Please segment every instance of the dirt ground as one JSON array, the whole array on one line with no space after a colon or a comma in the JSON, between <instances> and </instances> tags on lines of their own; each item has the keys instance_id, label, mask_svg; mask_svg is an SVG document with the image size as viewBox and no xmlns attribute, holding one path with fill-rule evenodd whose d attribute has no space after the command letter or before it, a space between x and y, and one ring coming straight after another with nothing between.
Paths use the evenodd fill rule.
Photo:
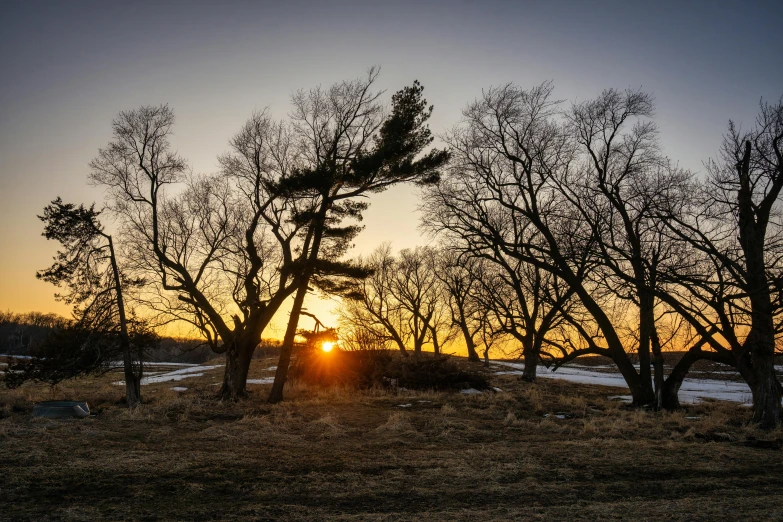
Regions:
<instances>
[{"instance_id":1,"label":"dirt ground","mask_svg":"<svg viewBox=\"0 0 783 522\"><path fill-rule=\"evenodd\" d=\"M704 403L674 414L633 410L606 398L623 390L542 379L533 385L507 375L491 375L493 385L503 391L480 394L327 390L291 384L285 402L275 406L264 404L269 385L249 385L251 397L236 403L215 400L221 367L199 377L144 386L145 405L131 413L120 404L123 388L109 384L117 374L74 381L54 388L33 384L14 390L0 389L0 520L575 520L782 520L783 512L779 482L783 456L783 431L761 432L746 423L750 412L742 406L716 402ZM88 400L94 414L85 420L48 420L30 416L33 402L54 398ZM251 378L271 377L274 359L254 361ZM176 385L189 388L182 393L170 389Z\"/></svg>"}]
</instances>

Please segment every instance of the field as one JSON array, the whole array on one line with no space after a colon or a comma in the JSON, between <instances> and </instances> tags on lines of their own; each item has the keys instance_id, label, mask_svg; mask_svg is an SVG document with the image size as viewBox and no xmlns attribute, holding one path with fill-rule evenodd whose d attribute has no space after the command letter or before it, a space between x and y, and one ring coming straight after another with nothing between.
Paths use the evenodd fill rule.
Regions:
<instances>
[{"instance_id":1,"label":"field","mask_svg":"<svg viewBox=\"0 0 783 522\"><path fill-rule=\"evenodd\" d=\"M251 398L233 404L214 400L222 368L214 368L199 377L144 386L145 405L130 413L119 402L124 389L111 385L117 374L68 382L56 388L28 384L17 390L0 389L0 520L467 520L783 520L779 481L783 458L783 431L761 432L747 424L748 409L733 403L705 402L678 413L656 413L631 409L607 397L624 390L541 379L535 384L524 383L513 375L491 375L492 384L503 391L469 395L458 393L362 391L314 388L294 383L287 388L287 401L273 407L264 402L269 385L250 384ZM87 399L95 415L83 420L57 421L30 417L33 402L54 398ZM254 361L250 378L271 377L272 359ZM171 390L174 385L188 388L183 393Z\"/></svg>"}]
</instances>

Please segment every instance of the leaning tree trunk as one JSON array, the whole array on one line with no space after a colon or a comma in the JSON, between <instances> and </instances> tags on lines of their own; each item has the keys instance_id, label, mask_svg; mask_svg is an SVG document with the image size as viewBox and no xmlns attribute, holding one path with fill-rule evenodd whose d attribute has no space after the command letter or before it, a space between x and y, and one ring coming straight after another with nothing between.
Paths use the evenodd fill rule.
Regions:
<instances>
[{"instance_id":1,"label":"leaning tree trunk","mask_svg":"<svg viewBox=\"0 0 783 522\"><path fill-rule=\"evenodd\" d=\"M283 389L287 378L287 374L290 362L299 319L304 300L308 290L308 283L309 277L305 277L297 290L292 307L288 324L281 349L281 352L272 388L267 402L274 404L283 401Z\"/></svg>"},{"instance_id":2,"label":"leaning tree trunk","mask_svg":"<svg viewBox=\"0 0 783 522\"><path fill-rule=\"evenodd\" d=\"M432 337L433 349L435 355L439 355L440 353L440 347L435 327L431 327L430 329Z\"/></svg>"},{"instance_id":3,"label":"leaning tree trunk","mask_svg":"<svg viewBox=\"0 0 783 522\"><path fill-rule=\"evenodd\" d=\"M135 408L141 404L141 381L143 370L143 364L140 356L138 362L138 371L135 371L133 357L127 325L121 281L114 248L113 241L111 236L105 236L108 240L110 259L115 287L120 327L120 342L123 355L123 359L126 394L126 401L129 408Z\"/></svg>"},{"instance_id":4,"label":"leaning tree trunk","mask_svg":"<svg viewBox=\"0 0 783 522\"><path fill-rule=\"evenodd\" d=\"M466 345L468 356L468 361L478 362L480 359L478 354L476 350L475 343L466 325L462 324L460 326Z\"/></svg>"},{"instance_id":5,"label":"leaning tree trunk","mask_svg":"<svg viewBox=\"0 0 783 522\"><path fill-rule=\"evenodd\" d=\"M705 341L703 340L690 348L676 364L669 375L665 380L662 386L660 395L662 408L672 412L681 409L681 406L678 395L679 390L692 365L702 357L701 347Z\"/></svg>"}]
</instances>

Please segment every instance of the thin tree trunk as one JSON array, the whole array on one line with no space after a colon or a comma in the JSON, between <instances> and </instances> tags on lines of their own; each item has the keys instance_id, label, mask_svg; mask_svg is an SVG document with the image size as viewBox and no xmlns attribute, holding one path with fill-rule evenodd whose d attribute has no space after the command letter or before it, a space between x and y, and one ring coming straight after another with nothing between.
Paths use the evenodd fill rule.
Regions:
<instances>
[{"instance_id":1,"label":"thin tree trunk","mask_svg":"<svg viewBox=\"0 0 783 522\"><path fill-rule=\"evenodd\" d=\"M292 308L282 347L274 382L268 400L269 403L280 403L283 399L283 390L285 383L293 349L294 340L297 332L298 322L305 297L308 290L308 278L305 278L297 291Z\"/></svg>"},{"instance_id":2,"label":"thin tree trunk","mask_svg":"<svg viewBox=\"0 0 783 522\"><path fill-rule=\"evenodd\" d=\"M659 338L656 330L653 325L653 329L651 337L651 344L653 355L652 361L654 372L654 382L655 410L658 411L663 408L663 399L662 395L665 376L664 375L664 360Z\"/></svg>"},{"instance_id":3,"label":"thin tree trunk","mask_svg":"<svg viewBox=\"0 0 783 522\"><path fill-rule=\"evenodd\" d=\"M134 360L129 337L123 297L121 285L121 280L111 236L106 236L108 240L110 253L110 258L116 290L118 311L120 324L120 341L123 357L126 394L126 401L129 408L135 408L141 404L141 380L143 372L143 364L140 356L138 362L138 372L134 371Z\"/></svg>"}]
</instances>

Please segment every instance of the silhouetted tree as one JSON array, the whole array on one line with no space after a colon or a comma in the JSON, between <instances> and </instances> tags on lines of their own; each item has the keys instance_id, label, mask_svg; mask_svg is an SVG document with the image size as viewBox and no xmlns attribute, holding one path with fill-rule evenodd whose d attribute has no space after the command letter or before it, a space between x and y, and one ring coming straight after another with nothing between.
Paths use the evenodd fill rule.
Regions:
<instances>
[{"instance_id":1,"label":"silhouetted tree","mask_svg":"<svg viewBox=\"0 0 783 522\"><path fill-rule=\"evenodd\" d=\"M476 348L476 338L481 331L487 318L486 309L476 297L480 286L481 270L477 261L470 259L463 259L455 252L444 249L441 252L442 257L437 267L436 275L440 280L446 292L446 299L452 324L459 329L466 346L469 361L480 361Z\"/></svg>"},{"instance_id":2,"label":"silhouetted tree","mask_svg":"<svg viewBox=\"0 0 783 522\"><path fill-rule=\"evenodd\" d=\"M221 174L207 176L188 175L186 161L174 152L169 140L175 116L168 106L158 106L123 112L113 121L113 139L92 162L91 180L108 188L113 210L121 217L127 254L133 271L147 277L149 285L139 297L147 310L158 315L158 322L183 321L197 328L215 353L225 353L226 363L221 395L227 399L244 395L250 361L265 328L281 305L297 288L290 271L296 257L297 239L301 225L287 221L289 213L295 211L293 202L272 193L271 186L276 179L287 176L296 165L288 127L273 122L263 113L255 113L230 142L231 151L220 158ZM178 191L168 191L178 185Z\"/></svg>"},{"instance_id":3,"label":"silhouetted tree","mask_svg":"<svg viewBox=\"0 0 783 522\"><path fill-rule=\"evenodd\" d=\"M646 404L651 399L625 350L621 336L595 290L602 282L589 277L599 264L594 254L601 232L586 224L562 187L573 179L577 148L567 123L558 118L558 102L551 99L552 84L546 83L527 91L511 85L490 89L464 111L465 124L455 129L447 138L456 155L449 174L427 200L430 227L436 231L445 231L469 241L475 246L476 254L491 258L496 251L507 257L532 265L554 276L576 297L598 327L601 338L573 356L589 353L602 354L612 358L628 384L636 404Z\"/></svg>"},{"instance_id":4,"label":"silhouetted tree","mask_svg":"<svg viewBox=\"0 0 783 522\"><path fill-rule=\"evenodd\" d=\"M303 165L276 183L276 192L303 205L302 210L292 215L291 222L304 224L304 239L302 243L302 261L295 268L297 288L276 374L269 400L276 403L281 400L300 312L311 280L320 274L335 275L349 275L350 267L336 260L359 229L355 226L340 226L344 218L358 219L367 204L356 199L403 182L429 183L438 179L438 168L449 158L446 151L435 149L424 152L433 139L426 123L433 110L422 96L423 88L418 82L393 94L391 113L384 118L378 94L371 91L378 72L371 68L366 78L334 85L326 92L319 89L298 93L294 98L293 127Z\"/></svg>"},{"instance_id":5,"label":"silhouetted tree","mask_svg":"<svg viewBox=\"0 0 783 522\"><path fill-rule=\"evenodd\" d=\"M703 357L735 366L753 392L753 419L765 428L776 427L781 421L781 388L774 369L775 339L783 329L781 324L783 279L783 230L776 216L780 213L779 199L783 185L783 98L774 104L762 102L755 126L743 133L731 121L718 159L707 163L708 179L704 182L694 182L683 189L686 194L662 209L660 217L675 239L684 242L694 255L689 269L666 274L673 282L679 283L679 293L661 295L673 309L682 314L702 337L675 369L678 379L672 382L669 392L675 392L691 364ZM702 350L705 343L711 350Z\"/></svg>"},{"instance_id":6,"label":"silhouetted tree","mask_svg":"<svg viewBox=\"0 0 783 522\"><path fill-rule=\"evenodd\" d=\"M98 218L100 213L94 209L94 205L89 208L64 203L58 198L44 208L44 214L38 217L45 223L43 235L48 239L57 240L62 246L62 250L58 251L53 266L38 272L36 276L59 287L64 285L69 291L64 294L56 294L57 298L73 306L77 325L67 332L77 332L77 339L86 336L99 337L103 343L115 336L123 358L127 405L133 409L141 403L140 383L143 372L141 350L134 350L130 340L123 291L131 282L125 278L119 268L112 236L106 233ZM81 340L75 344L83 344Z\"/></svg>"}]
</instances>

